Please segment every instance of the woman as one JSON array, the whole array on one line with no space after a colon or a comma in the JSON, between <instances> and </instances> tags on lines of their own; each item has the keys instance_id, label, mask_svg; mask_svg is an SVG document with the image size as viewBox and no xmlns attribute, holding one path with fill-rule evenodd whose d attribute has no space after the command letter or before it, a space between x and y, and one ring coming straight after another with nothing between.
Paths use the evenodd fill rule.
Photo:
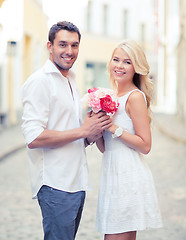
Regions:
<instances>
[{"instance_id":1,"label":"woman","mask_svg":"<svg viewBox=\"0 0 186 240\"><path fill-rule=\"evenodd\" d=\"M162 226L156 193L152 176L148 167L142 158L142 154L148 154L151 148L150 107L152 84L148 77L149 67L144 53L141 47L135 41L121 42L114 50L110 61L108 67L110 78L117 91L120 105L117 112L112 118L112 125L96 143L100 151L104 153L102 165L97 214L97 227L99 231L105 234L104 240L136 240L136 231L151 228L157 228Z\"/></svg>"}]
</instances>

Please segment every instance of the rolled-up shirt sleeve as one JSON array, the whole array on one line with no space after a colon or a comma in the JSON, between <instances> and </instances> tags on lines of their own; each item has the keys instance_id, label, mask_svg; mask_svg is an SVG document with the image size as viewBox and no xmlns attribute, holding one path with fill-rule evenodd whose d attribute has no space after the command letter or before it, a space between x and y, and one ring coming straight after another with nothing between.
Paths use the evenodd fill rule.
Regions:
<instances>
[{"instance_id":1,"label":"rolled-up shirt sleeve","mask_svg":"<svg viewBox=\"0 0 186 240\"><path fill-rule=\"evenodd\" d=\"M27 145L37 138L47 127L49 111L50 104L49 103L49 92L47 86L47 84L44 78L38 76L36 77L32 76L23 86L21 91L21 95L23 106L23 112L22 121L23 119L22 129L23 135L25 139Z\"/></svg>"}]
</instances>

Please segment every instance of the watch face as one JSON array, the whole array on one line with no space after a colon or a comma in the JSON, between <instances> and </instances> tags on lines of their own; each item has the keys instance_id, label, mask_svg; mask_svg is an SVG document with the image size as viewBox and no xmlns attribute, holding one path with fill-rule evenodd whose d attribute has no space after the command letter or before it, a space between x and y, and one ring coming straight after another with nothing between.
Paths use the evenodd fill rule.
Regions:
<instances>
[{"instance_id":1,"label":"watch face","mask_svg":"<svg viewBox=\"0 0 186 240\"><path fill-rule=\"evenodd\" d=\"M114 138L116 138L122 135L123 131L124 130L120 127L118 127L115 131L114 135L113 133L112 136Z\"/></svg>"},{"instance_id":2,"label":"watch face","mask_svg":"<svg viewBox=\"0 0 186 240\"><path fill-rule=\"evenodd\" d=\"M121 136L121 135L123 131L123 129L121 128L117 128L115 132L115 133L117 136Z\"/></svg>"}]
</instances>

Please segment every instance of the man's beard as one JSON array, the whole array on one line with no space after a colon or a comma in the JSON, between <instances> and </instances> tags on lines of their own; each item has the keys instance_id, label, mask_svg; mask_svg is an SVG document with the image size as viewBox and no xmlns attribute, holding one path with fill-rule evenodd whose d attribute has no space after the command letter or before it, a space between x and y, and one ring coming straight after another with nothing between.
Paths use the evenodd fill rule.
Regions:
<instances>
[{"instance_id":1,"label":"man's beard","mask_svg":"<svg viewBox=\"0 0 186 240\"><path fill-rule=\"evenodd\" d=\"M68 71L73 65L72 63L71 66L67 67L62 66L64 65L60 65L54 61L55 64L59 70L63 70Z\"/></svg>"}]
</instances>

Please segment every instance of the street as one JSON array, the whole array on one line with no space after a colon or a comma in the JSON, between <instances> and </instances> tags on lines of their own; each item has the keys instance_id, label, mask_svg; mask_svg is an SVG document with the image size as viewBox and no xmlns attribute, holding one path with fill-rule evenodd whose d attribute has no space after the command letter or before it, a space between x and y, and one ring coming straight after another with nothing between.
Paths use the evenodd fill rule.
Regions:
<instances>
[{"instance_id":1,"label":"street","mask_svg":"<svg viewBox=\"0 0 186 240\"><path fill-rule=\"evenodd\" d=\"M137 236L137 240L186 240L186 173L186 146L171 139L162 134L154 126L153 133L153 147L150 153L146 158L153 174L156 186L164 227L160 229L138 232ZM0 236L0 240L39 240L43 239L42 225L42 221L39 207L36 200L31 200L31 192L29 174L26 151L23 149L0 161ZM101 155L94 146L87 148L87 154L89 165L89 169L93 187L93 191L88 192L82 219L76 240L100 240L104 237L95 230L95 222L97 195L99 180L99 173L101 161Z\"/></svg>"}]
</instances>

